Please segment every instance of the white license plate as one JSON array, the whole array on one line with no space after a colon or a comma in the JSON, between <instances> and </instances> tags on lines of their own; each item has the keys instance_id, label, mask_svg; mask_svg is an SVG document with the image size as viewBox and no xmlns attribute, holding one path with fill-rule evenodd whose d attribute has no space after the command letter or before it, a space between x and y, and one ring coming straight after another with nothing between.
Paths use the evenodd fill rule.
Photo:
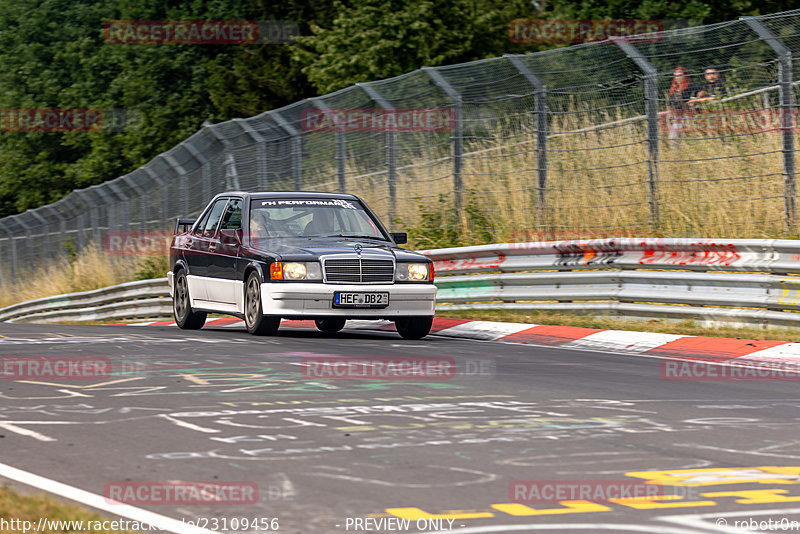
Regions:
<instances>
[{"instance_id":1,"label":"white license plate","mask_svg":"<svg viewBox=\"0 0 800 534\"><path fill-rule=\"evenodd\" d=\"M335 292L333 306L336 307L356 307L360 308L385 307L389 305L389 292Z\"/></svg>"}]
</instances>

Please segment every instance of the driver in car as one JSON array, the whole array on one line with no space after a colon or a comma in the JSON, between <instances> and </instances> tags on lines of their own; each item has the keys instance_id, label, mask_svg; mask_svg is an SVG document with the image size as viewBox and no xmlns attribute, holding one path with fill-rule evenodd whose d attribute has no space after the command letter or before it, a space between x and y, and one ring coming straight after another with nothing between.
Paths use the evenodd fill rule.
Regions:
<instances>
[{"instance_id":1,"label":"driver in car","mask_svg":"<svg viewBox=\"0 0 800 534\"><path fill-rule=\"evenodd\" d=\"M334 222L334 217L333 210L328 209L314 210L312 219L305 227L303 233L304 236L324 236L329 235L333 232Z\"/></svg>"}]
</instances>

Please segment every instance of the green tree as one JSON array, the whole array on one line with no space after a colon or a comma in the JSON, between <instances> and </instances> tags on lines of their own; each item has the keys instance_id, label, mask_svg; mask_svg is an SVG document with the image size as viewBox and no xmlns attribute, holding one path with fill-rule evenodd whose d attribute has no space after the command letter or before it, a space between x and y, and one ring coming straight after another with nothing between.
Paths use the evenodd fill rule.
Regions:
<instances>
[{"instance_id":1,"label":"green tree","mask_svg":"<svg viewBox=\"0 0 800 534\"><path fill-rule=\"evenodd\" d=\"M417 2L398 0L356 0L348 3L337 2L335 16L329 25L311 25L312 35L301 37L294 49L294 60L302 64L302 71L320 93L327 93L356 83L395 76L426 66L435 66L462 62L496 56L520 47L509 41L507 30L509 21L530 15L530 4L522 1L498 3L481 0L424 0Z\"/></svg>"}]
</instances>

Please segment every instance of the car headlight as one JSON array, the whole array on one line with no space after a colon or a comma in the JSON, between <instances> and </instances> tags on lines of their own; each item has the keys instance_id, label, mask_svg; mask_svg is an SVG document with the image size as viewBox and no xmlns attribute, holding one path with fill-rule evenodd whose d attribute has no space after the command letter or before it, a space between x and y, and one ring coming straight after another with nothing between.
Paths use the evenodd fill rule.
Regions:
<instances>
[{"instance_id":1,"label":"car headlight","mask_svg":"<svg viewBox=\"0 0 800 534\"><path fill-rule=\"evenodd\" d=\"M279 277L273 276L273 279L292 280L322 280L321 269L319 262L275 262L281 264L281 268L276 268L270 271L274 274L280 273Z\"/></svg>"},{"instance_id":2,"label":"car headlight","mask_svg":"<svg viewBox=\"0 0 800 534\"><path fill-rule=\"evenodd\" d=\"M431 280L430 279L429 263L398 263L396 270L396 281L407 281L418 282Z\"/></svg>"}]
</instances>

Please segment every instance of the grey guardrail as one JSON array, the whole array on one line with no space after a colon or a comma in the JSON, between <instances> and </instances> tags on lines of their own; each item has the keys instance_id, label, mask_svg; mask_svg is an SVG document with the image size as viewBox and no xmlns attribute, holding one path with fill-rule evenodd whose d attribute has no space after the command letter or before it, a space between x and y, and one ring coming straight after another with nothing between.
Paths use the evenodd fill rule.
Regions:
<instances>
[{"instance_id":1,"label":"grey guardrail","mask_svg":"<svg viewBox=\"0 0 800 534\"><path fill-rule=\"evenodd\" d=\"M166 278L160 278L115 285L96 290L58 295L19 303L0 309L0 321L41 323L64 322L82 322L115 319L158 318L172 316L172 303Z\"/></svg>"},{"instance_id":2,"label":"grey guardrail","mask_svg":"<svg viewBox=\"0 0 800 534\"><path fill-rule=\"evenodd\" d=\"M498 244L421 251L435 261L438 310L489 309L548 310L636 318L700 319L704 322L722 322L766 326L800 326L800 275L800 240L743 240L632 238ZM38 299L0 309L0 321L23 322L77 322L103 319L168 318L172 313L167 282L164 278L117 285L97 290Z\"/></svg>"},{"instance_id":3,"label":"grey guardrail","mask_svg":"<svg viewBox=\"0 0 800 534\"><path fill-rule=\"evenodd\" d=\"M438 288L437 310L490 309L549 310L642 319L659 318L701 320L705 324L726 323L766 326L800 326L800 276L792 276L800 272L800 240L745 240L637 238L604 239L486 245L421 251L435 262Z\"/></svg>"}]
</instances>

